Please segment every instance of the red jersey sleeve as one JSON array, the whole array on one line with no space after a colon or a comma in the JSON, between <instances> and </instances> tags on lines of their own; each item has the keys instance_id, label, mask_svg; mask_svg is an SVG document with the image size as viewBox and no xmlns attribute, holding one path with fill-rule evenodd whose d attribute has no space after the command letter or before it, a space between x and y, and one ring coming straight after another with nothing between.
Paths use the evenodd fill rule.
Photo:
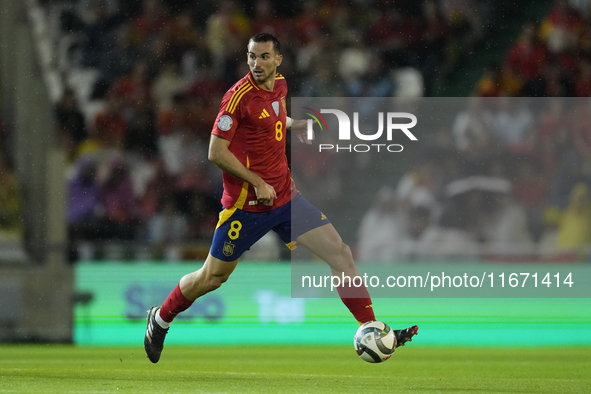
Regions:
<instances>
[{"instance_id":1,"label":"red jersey sleeve","mask_svg":"<svg viewBox=\"0 0 591 394\"><path fill-rule=\"evenodd\" d=\"M212 134L218 136L232 142L237 128L244 115L242 112L242 106L239 105L242 97L254 87L252 85L248 80L242 79L229 90L223 97L217 117L212 130Z\"/></svg>"}]
</instances>

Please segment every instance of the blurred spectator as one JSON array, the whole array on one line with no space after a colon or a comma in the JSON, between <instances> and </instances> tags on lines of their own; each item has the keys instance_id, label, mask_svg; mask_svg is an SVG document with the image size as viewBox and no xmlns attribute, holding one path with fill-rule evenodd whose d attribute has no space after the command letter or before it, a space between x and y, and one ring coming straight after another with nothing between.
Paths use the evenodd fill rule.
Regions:
<instances>
[{"instance_id":1,"label":"blurred spectator","mask_svg":"<svg viewBox=\"0 0 591 394\"><path fill-rule=\"evenodd\" d=\"M423 3L422 10L422 15L423 31L421 39L421 44L418 49L418 62L417 67L422 73L425 81L429 84L433 84L438 77L444 76L451 72L453 66L450 61L449 53L451 49L449 44L450 36L450 27L445 19L437 1L430 0Z\"/></svg>"},{"instance_id":2,"label":"blurred spectator","mask_svg":"<svg viewBox=\"0 0 591 394\"><path fill-rule=\"evenodd\" d=\"M61 135L60 135L63 146L66 147L71 156L78 145L87 139L88 135L84 116L79 109L78 104L74 91L70 89L66 89L61 99L56 106L55 112L59 130L61 131Z\"/></svg>"},{"instance_id":3,"label":"blurred spectator","mask_svg":"<svg viewBox=\"0 0 591 394\"><path fill-rule=\"evenodd\" d=\"M506 97L501 97L494 101L499 105L491 118L490 127L495 140L508 147L514 152L525 150L525 144L528 139L529 135L532 131L534 118L532 113L524 99L515 99L511 100Z\"/></svg>"},{"instance_id":4,"label":"blurred spectator","mask_svg":"<svg viewBox=\"0 0 591 394\"><path fill-rule=\"evenodd\" d=\"M342 83L335 74L330 64L320 63L317 68L315 73L309 78L303 78L302 85L300 88L300 94L304 97L339 97L344 95L344 88Z\"/></svg>"},{"instance_id":5,"label":"blurred spectator","mask_svg":"<svg viewBox=\"0 0 591 394\"><path fill-rule=\"evenodd\" d=\"M272 34L279 39L280 42L289 36L288 28L289 24L286 24L278 15L274 8L273 3L269 0L256 0L254 6L254 15L251 24L251 32L264 32Z\"/></svg>"},{"instance_id":6,"label":"blurred spectator","mask_svg":"<svg viewBox=\"0 0 591 394\"><path fill-rule=\"evenodd\" d=\"M188 89L190 82L182 74L178 64L174 62L168 62L162 66L162 69L153 82L151 90L152 97L158 109L164 110L170 108L172 105L172 101L174 96L183 94Z\"/></svg>"},{"instance_id":7,"label":"blurred spectator","mask_svg":"<svg viewBox=\"0 0 591 394\"><path fill-rule=\"evenodd\" d=\"M179 175L176 187L177 193L181 194L190 195L196 194L209 195L213 194L215 186L207 171L208 162L203 159L205 152L205 147L203 147L204 151L199 154L189 155L186 158L186 164L181 174ZM186 205L182 207L186 212Z\"/></svg>"},{"instance_id":8,"label":"blurred spectator","mask_svg":"<svg viewBox=\"0 0 591 394\"><path fill-rule=\"evenodd\" d=\"M110 14L107 1L99 0L93 3L92 14L90 20L83 30L82 59L82 65L88 67L97 67L104 59L108 55L108 51L112 46L114 39L112 34L121 21L116 14Z\"/></svg>"},{"instance_id":9,"label":"blurred spectator","mask_svg":"<svg viewBox=\"0 0 591 394\"><path fill-rule=\"evenodd\" d=\"M244 44L249 39L250 29L249 21L245 15L237 9L235 3L231 0L223 0L218 3L218 10L208 18L206 25L206 38L213 62L213 68L216 70L221 70L223 75L232 76L233 72L229 66L234 63L229 60L236 53L244 53L244 49L240 52L240 48L244 48Z\"/></svg>"},{"instance_id":10,"label":"blurred spectator","mask_svg":"<svg viewBox=\"0 0 591 394\"><path fill-rule=\"evenodd\" d=\"M368 38L372 41L380 53L384 55L384 61L388 64L394 67L405 67L414 65L410 62L417 60L417 56L418 44L421 38L421 27L416 19L408 17L399 9L394 6L388 6L381 14L370 29Z\"/></svg>"},{"instance_id":11,"label":"blurred spectator","mask_svg":"<svg viewBox=\"0 0 591 394\"><path fill-rule=\"evenodd\" d=\"M514 96L519 95L523 88L524 81L506 64L501 67L495 63L490 63L485 69L483 75L479 81L476 88L476 95L483 97L493 97Z\"/></svg>"},{"instance_id":12,"label":"blurred spectator","mask_svg":"<svg viewBox=\"0 0 591 394\"><path fill-rule=\"evenodd\" d=\"M108 49L107 55L102 57L100 64L98 66L102 78L99 83L109 84L120 76L130 73L137 59L142 56L142 52L134 39L131 23L127 22L119 26L114 38L114 45ZM96 95L101 96L97 88Z\"/></svg>"},{"instance_id":13,"label":"blurred spectator","mask_svg":"<svg viewBox=\"0 0 591 394\"><path fill-rule=\"evenodd\" d=\"M146 62L138 59L135 63L130 73L127 73L115 80L110 89L109 94L121 100L118 104L121 115L127 120L131 119L136 113L148 107L151 101L151 95L150 82L148 78L148 66Z\"/></svg>"},{"instance_id":14,"label":"blurred spectator","mask_svg":"<svg viewBox=\"0 0 591 394\"><path fill-rule=\"evenodd\" d=\"M189 197L188 204L188 210L186 214L188 225L188 237L193 240L206 240L210 241L213 236L218 220L218 212L222 209L218 201L215 201L212 194L206 193L194 193Z\"/></svg>"},{"instance_id":15,"label":"blurred spectator","mask_svg":"<svg viewBox=\"0 0 591 394\"><path fill-rule=\"evenodd\" d=\"M572 141L572 137L573 133L571 129L573 122L569 121L567 107L563 99L559 98L552 98L545 103L545 107L538 119L538 131L533 135L537 137L538 146L534 155L540 159L544 170L549 179L553 178L557 173L560 166L560 160L570 148Z\"/></svg>"},{"instance_id":16,"label":"blurred spectator","mask_svg":"<svg viewBox=\"0 0 591 394\"><path fill-rule=\"evenodd\" d=\"M458 113L455 118L452 128L452 133L457 148L464 154L478 157L488 150L493 139L490 130L491 115L484 106L484 99L477 97L469 97L467 103L467 109Z\"/></svg>"},{"instance_id":17,"label":"blurred spectator","mask_svg":"<svg viewBox=\"0 0 591 394\"><path fill-rule=\"evenodd\" d=\"M438 0L443 14L446 18L454 36L459 38L459 45L463 46L470 47L481 38L484 28L483 20L487 18L485 4L488 2L480 2L477 0L465 0L461 1L453 0Z\"/></svg>"},{"instance_id":18,"label":"blurred spectator","mask_svg":"<svg viewBox=\"0 0 591 394\"><path fill-rule=\"evenodd\" d=\"M121 99L114 94L110 94L107 100L105 109L97 114L95 120L93 137L101 148L121 149L128 133L128 126L122 114L123 107Z\"/></svg>"},{"instance_id":19,"label":"blurred spectator","mask_svg":"<svg viewBox=\"0 0 591 394\"><path fill-rule=\"evenodd\" d=\"M91 119L87 130L72 91L67 91L56 110L64 146L73 153L119 151L128 162L138 162L156 174L149 182L141 200L141 213L133 213L132 231L123 230L127 237L142 225L141 234L148 234L148 222L159 206L171 212L166 217L186 214L188 237L203 239L211 236L220 203L212 201L217 185L211 181L211 169L206 160L208 140L221 96L228 88L227 82L248 72L243 56L247 38L263 29L292 40L283 47L284 63L279 71L287 76L292 96L390 96L397 93L397 66L411 66L419 69L428 87L444 80L468 51L474 50L495 8L495 3L479 1L429 0L422 3L354 2L324 2L305 0L299 7L259 0L245 3L226 0L220 3L152 0L84 2L82 57L84 66L97 66L101 74L90 99L107 98L106 109L95 115L101 103L93 102L82 110ZM398 209L401 243L389 256L403 255L415 260L438 252L461 256L463 247L471 253L490 248L492 240L511 224L506 234L522 229L524 208L535 238L539 238L541 209L548 205L564 210L572 187L580 181L590 183L591 165L588 106L582 101L556 103L550 100L538 113L522 107L520 101L507 101L501 96L589 96L591 91L591 18L560 0L540 27L527 22L504 59L496 59L485 71L474 92L481 98L470 99L467 109L453 116L454 121L434 124L425 140L438 150L403 175L395 192L401 199ZM352 169L372 170L376 164L359 155L353 161L328 154L320 158L296 152L298 163L306 163L307 178L295 181L322 205L344 200L342 176ZM499 156L494 172L498 176L516 175L513 183L517 203L508 195L484 194L465 196L464 205L453 210L457 218L441 207L443 186L467 174L489 175L493 172L481 165L490 154ZM94 211L100 225L88 237L109 238L121 232L121 225L105 219L101 195ZM528 161L509 162L513 152L527 154ZM500 97L496 101L483 97Z\"/></svg>"},{"instance_id":20,"label":"blurred spectator","mask_svg":"<svg viewBox=\"0 0 591 394\"><path fill-rule=\"evenodd\" d=\"M71 240L88 239L103 239L107 234L106 224L102 217L104 210L101 198L101 190L97 175L97 164L95 158L90 155L85 155L78 160L75 164L73 177L68 181L68 191L67 214L68 229Z\"/></svg>"},{"instance_id":21,"label":"blurred spectator","mask_svg":"<svg viewBox=\"0 0 591 394\"><path fill-rule=\"evenodd\" d=\"M528 228L535 241L539 240L542 235L544 229L543 216L544 209L548 201L549 191L548 179L545 175L541 165L538 161L532 158L525 158L517 162L517 172L516 179L513 183L513 189L516 200L526 211L528 219Z\"/></svg>"},{"instance_id":22,"label":"blurred spectator","mask_svg":"<svg viewBox=\"0 0 591 394\"><path fill-rule=\"evenodd\" d=\"M387 97L392 96L394 89L394 82L392 76L387 70L385 61L380 55L374 54L370 59L370 63L367 73L356 79L349 81L346 87L348 95L352 97Z\"/></svg>"},{"instance_id":23,"label":"blurred spectator","mask_svg":"<svg viewBox=\"0 0 591 394\"><path fill-rule=\"evenodd\" d=\"M193 17L189 11L183 11L170 20L166 27L160 34L162 39L166 44L165 52L163 55L165 61L180 64L191 51L195 57L201 34L195 26L193 21Z\"/></svg>"},{"instance_id":24,"label":"blurred spectator","mask_svg":"<svg viewBox=\"0 0 591 394\"><path fill-rule=\"evenodd\" d=\"M141 214L144 221L148 221L151 215L155 213L159 206L159 203L164 200L166 196L174 196L176 189L177 178L168 174L166 170L165 165L162 158L158 157L153 164L154 171L152 176L148 181L145 188L144 193L139 199Z\"/></svg>"},{"instance_id":25,"label":"blurred spectator","mask_svg":"<svg viewBox=\"0 0 591 394\"><path fill-rule=\"evenodd\" d=\"M532 237L529 228L528 216L526 211L523 206L516 202L511 193L497 193L487 196L485 206L483 206L479 220L482 226L481 234L483 235L484 249L485 252L503 256L513 254L519 256L531 256L535 250Z\"/></svg>"},{"instance_id":26,"label":"blurred spectator","mask_svg":"<svg viewBox=\"0 0 591 394\"><path fill-rule=\"evenodd\" d=\"M341 78L349 83L360 78L368 72L370 67L371 51L363 42L361 35L358 31L353 36L348 42L349 45L341 52L338 70Z\"/></svg>"},{"instance_id":27,"label":"blurred spectator","mask_svg":"<svg viewBox=\"0 0 591 394\"><path fill-rule=\"evenodd\" d=\"M579 60L578 66L578 70L576 78L574 83L574 87L576 96L581 97L591 97L591 60L583 58Z\"/></svg>"},{"instance_id":28,"label":"blurred spectator","mask_svg":"<svg viewBox=\"0 0 591 394\"><path fill-rule=\"evenodd\" d=\"M295 20L294 24L296 37L298 39L300 46L304 46L315 37L319 36L322 33L323 25L318 15L318 11L319 5L317 0L305 0L303 4L303 9L301 13L299 13ZM335 17L340 14L336 13Z\"/></svg>"},{"instance_id":29,"label":"blurred spectator","mask_svg":"<svg viewBox=\"0 0 591 394\"><path fill-rule=\"evenodd\" d=\"M462 200L458 199L445 202L447 206L444 210L443 214L437 222L428 226L423 232L421 238L416 245L416 260L421 261L472 261L480 256L480 245L475 234L467 230L472 220L469 215L465 213L465 207Z\"/></svg>"},{"instance_id":30,"label":"blurred spectator","mask_svg":"<svg viewBox=\"0 0 591 394\"><path fill-rule=\"evenodd\" d=\"M167 245L180 245L186 240L187 232L187 221L184 215L178 212L173 195L167 195L162 198L156 211L150 218L148 224L148 238L150 243L155 246L161 248Z\"/></svg>"},{"instance_id":31,"label":"blurred spectator","mask_svg":"<svg viewBox=\"0 0 591 394\"><path fill-rule=\"evenodd\" d=\"M3 241L7 239L14 240L18 240L23 234L23 229L21 219L22 202L17 178L13 172L8 166L3 155L0 153L0 237Z\"/></svg>"},{"instance_id":32,"label":"blurred spectator","mask_svg":"<svg viewBox=\"0 0 591 394\"><path fill-rule=\"evenodd\" d=\"M213 105L210 100L205 100L195 96L188 95L186 98L185 113L185 124L198 141L208 146L211 135L212 124L210 119L215 119L219 110L217 106Z\"/></svg>"},{"instance_id":33,"label":"blurred spectator","mask_svg":"<svg viewBox=\"0 0 591 394\"><path fill-rule=\"evenodd\" d=\"M296 68L298 72L307 73L311 78L315 74L311 72L326 62L326 56L331 50L329 41L325 35L319 32L317 35L310 37L306 44L301 46L297 52L296 57Z\"/></svg>"},{"instance_id":34,"label":"blurred spectator","mask_svg":"<svg viewBox=\"0 0 591 394\"><path fill-rule=\"evenodd\" d=\"M217 104L212 104L215 102L215 98L220 95L222 96L229 87L227 83L222 77L221 73L210 67L206 67L201 70L198 79L187 89L187 96L201 99L203 103L208 103L212 106L217 106ZM216 110L213 120L217 115L218 107Z\"/></svg>"},{"instance_id":35,"label":"blurred spectator","mask_svg":"<svg viewBox=\"0 0 591 394\"><path fill-rule=\"evenodd\" d=\"M142 157L151 158L158 153L157 138L156 121L154 111L148 107L135 113L135 116L131 119L131 123L128 132L124 141L124 147L127 152L140 154Z\"/></svg>"},{"instance_id":36,"label":"blurred spectator","mask_svg":"<svg viewBox=\"0 0 591 394\"><path fill-rule=\"evenodd\" d=\"M205 160L207 153L208 140L203 139L203 130L192 130L190 127L186 96L175 97L173 107L166 111L160 112L159 127L160 134L158 143L160 153L166 166L166 170L173 175L179 175L186 170L189 162L194 158Z\"/></svg>"},{"instance_id":37,"label":"blurred spectator","mask_svg":"<svg viewBox=\"0 0 591 394\"><path fill-rule=\"evenodd\" d=\"M130 240L135 238L139 217L139 208L137 199L134 193L132 181L126 163L121 159L115 159L111 162L107 177L102 186L101 194L104 202L105 216L110 222L113 229L114 237L123 240Z\"/></svg>"},{"instance_id":38,"label":"blurred spectator","mask_svg":"<svg viewBox=\"0 0 591 394\"><path fill-rule=\"evenodd\" d=\"M441 167L438 163L436 157L429 157L426 153L417 158L418 162L413 169L401 177L396 187L396 194L403 209L407 209L412 206L425 205L429 206L436 211L438 211L437 201L442 187L442 180Z\"/></svg>"},{"instance_id":39,"label":"blurred spectator","mask_svg":"<svg viewBox=\"0 0 591 394\"><path fill-rule=\"evenodd\" d=\"M521 93L522 96L537 97L570 97L574 95L574 89L573 82L571 79L572 72L563 72L556 60L552 60L542 66L542 71L540 75L527 81L523 87Z\"/></svg>"},{"instance_id":40,"label":"blurred spectator","mask_svg":"<svg viewBox=\"0 0 591 394\"><path fill-rule=\"evenodd\" d=\"M540 30L541 38L546 41L549 48L552 53L559 53L569 51L575 48L579 38L583 31L583 18L577 10L569 4L568 0L557 0L555 6L550 12L546 19L542 23Z\"/></svg>"},{"instance_id":41,"label":"blurred spectator","mask_svg":"<svg viewBox=\"0 0 591 394\"><path fill-rule=\"evenodd\" d=\"M544 44L539 41L535 27L532 22L526 22L522 27L521 34L517 41L509 51L505 63L505 73L511 73L519 78L521 86L526 81L538 76L541 72L542 66L548 61L549 55L548 50Z\"/></svg>"},{"instance_id":42,"label":"blurred spectator","mask_svg":"<svg viewBox=\"0 0 591 394\"><path fill-rule=\"evenodd\" d=\"M588 109L591 109L591 98L586 98L584 99L577 100L576 105L575 115L571 120L570 125L572 129L571 133L573 141L572 142L574 150L581 161L582 171L585 175L590 176L591 174L591 114Z\"/></svg>"},{"instance_id":43,"label":"blurred spectator","mask_svg":"<svg viewBox=\"0 0 591 394\"><path fill-rule=\"evenodd\" d=\"M159 35L167 25L169 22L169 18L168 11L161 0L143 0L141 12L132 19L132 32L134 40L138 45L143 45L146 47L150 47L157 39Z\"/></svg>"},{"instance_id":44,"label":"blurred spectator","mask_svg":"<svg viewBox=\"0 0 591 394\"><path fill-rule=\"evenodd\" d=\"M396 195L393 189L388 187L384 187L378 191L376 200L372 207L365 213L361 221L358 233L358 241L357 260L364 262L369 262L388 263L393 261L403 253L400 246L401 237L401 233L405 225L403 213L397 207Z\"/></svg>"},{"instance_id":45,"label":"blurred spectator","mask_svg":"<svg viewBox=\"0 0 591 394\"><path fill-rule=\"evenodd\" d=\"M580 253L587 254L591 246L591 193L589 187L585 184L580 183L575 186L572 191L570 197L570 202L563 214L559 222L557 238L557 247L559 251L572 251Z\"/></svg>"}]
</instances>

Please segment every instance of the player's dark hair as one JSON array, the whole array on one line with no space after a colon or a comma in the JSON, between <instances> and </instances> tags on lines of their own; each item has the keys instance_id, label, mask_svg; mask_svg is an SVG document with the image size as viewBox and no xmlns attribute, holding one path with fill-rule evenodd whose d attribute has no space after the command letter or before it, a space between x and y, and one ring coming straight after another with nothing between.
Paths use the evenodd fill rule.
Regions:
<instances>
[{"instance_id":1,"label":"player's dark hair","mask_svg":"<svg viewBox=\"0 0 591 394\"><path fill-rule=\"evenodd\" d=\"M276 54L280 54L281 46L281 45L277 38L273 35L269 33L266 33L262 32L264 33L259 33L255 35L250 38L249 43L252 42L259 43L272 42L273 44L273 48Z\"/></svg>"}]
</instances>

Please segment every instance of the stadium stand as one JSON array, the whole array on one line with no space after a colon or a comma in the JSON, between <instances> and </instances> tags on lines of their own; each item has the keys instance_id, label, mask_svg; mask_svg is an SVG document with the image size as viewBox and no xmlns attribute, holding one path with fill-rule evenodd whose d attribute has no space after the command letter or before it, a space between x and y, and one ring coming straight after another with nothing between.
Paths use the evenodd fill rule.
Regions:
<instances>
[{"instance_id":1,"label":"stadium stand","mask_svg":"<svg viewBox=\"0 0 591 394\"><path fill-rule=\"evenodd\" d=\"M386 2L286 2L279 6L266 0L207 2L149 0L127 2L112 0L85 1L45 0L38 18L46 41L39 47L46 64L64 148L69 152L71 183L89 157L97 163L93 187L122 194L137 211L129 212L123 207L111 207L107 200L96 201L99 207L88 211L100 228L82 233L70 227L72 259L126 258L203 257L210 239L219 206L220 176L206 158L208 136L220 99L228 85L246 72L241 46L255 32L265 30L290 43L285 45L283 73L289 76L291 94L309 96L427 96L441 91L470 57L487 52L488 37L499 30L498 22L509 2L431 0L423 2L402 1L393 6ZM560 212L567 208L568 197L579 180L589 184L585 169L588 142L583 124L571 124L567 139L550 151L546 150L558 132L551 112L537 113L525 104L518 112L511 108L482 108L456 117L456 122L432 132L445 165L458 165L449 157L458 152L462 160L471 161L480 149L498 147L480 172L467 174L465 168L457 169L457 177L484 176L507 180L512 186L506 202L496 207L500 210L518 209L520 215L505 214L506 218L526 217L522 226L524 242L536 245L525 249L537 251L540 241L547 247L552 231L560 229ZM493 59L503 67L490 66L472 92L485 98L509 95L550 96L588 95L591 66L586 52L589 47L589 14L586 2L577 2L579 9L559 0L540 25L514 18L513 25L523 26L521 34L504 58ZM490 244L501 229L468 229L475 242ZM398 176L417 174L425 171L411 163L401 163ZM341 200L340 207L351 212L352 220L360 220L363 212ZM128 241L106 251L105 239L122 238ZM576 170L578 180L564 185L564 174ZM514 162L518 171L508 174L502 163ZM450 183L449 174L438 173L437 184ZM524 52L533 45L535 58L524 58ZM432 199L444 199L444 189L440 186ZM115 171L126 180L114 185ZM430 218L449 219L449 214L434 215ZM343 235L354 240L355 229ZM162 234L176 234L174 243ZM521 127L508 131L506 123ZM475 121L481 121L481 130L474 128ZM377 193L369 187L368 198ZM391 188L403 188L394 181ZM494 248L485 252L494 255Z\"/></svg>"}]
</instances>

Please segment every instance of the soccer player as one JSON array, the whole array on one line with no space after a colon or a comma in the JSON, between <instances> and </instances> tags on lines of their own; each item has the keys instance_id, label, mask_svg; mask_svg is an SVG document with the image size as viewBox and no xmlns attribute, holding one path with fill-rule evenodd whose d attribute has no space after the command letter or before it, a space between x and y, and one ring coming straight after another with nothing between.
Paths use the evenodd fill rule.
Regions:
<instances>
[{"instance_id":1,"label":"soccer player","mask_svg":"<svg viewBox=\"0 0 591 394\"><path fill-rule=\"evenodd\" d=\"M329 220L297 191L291 178L285 153L286 145L285 141L287 129L297 134L301 141L308 144L306 120L291 120L286 113L287 86L285 78L276 71L282 60L280 44L272 34L260 33L250 39L247 48L247 60L250 72L230 88L223 98L212 132L209 149L209 159L223 170L223 209L219 216L210 251L202 268L183 277L161 306L149 308L144 344L147 355L151 362L158 363L170 324L177 314L189 308L196 299L220 287L229 277L237 265L241 255L270 230L276 231L288 247L303 246L329 264L333 275L353 277L359 276L350 249L343 241ZM366 287L356 288L346 284L338 288L339 295L356 320L361 324L375 320L371 299ZM395 331L399 347L411 339L419 331L417 326Z\"/></svg>"}]
</instances>

